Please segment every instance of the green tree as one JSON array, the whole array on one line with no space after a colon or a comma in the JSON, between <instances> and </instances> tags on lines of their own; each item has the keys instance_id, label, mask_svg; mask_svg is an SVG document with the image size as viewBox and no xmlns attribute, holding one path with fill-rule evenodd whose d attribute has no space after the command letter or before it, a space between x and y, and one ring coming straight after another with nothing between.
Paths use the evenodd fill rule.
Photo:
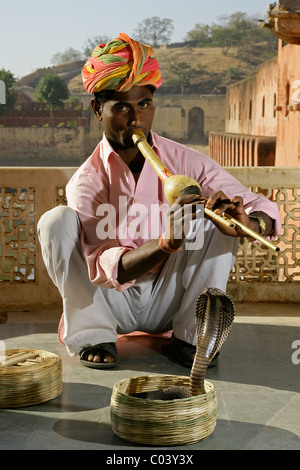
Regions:
<instances>
[{"instance_id":1,"label":"green tree","mask_svg":"<svg viewBox=\"0 0 300 470\"><path fill-rule=\"evenodd\" d=\"M195 43L198 47L207 46L211 41L211 28L209 25L205 24L200 24L200 23L195 25L194 29L187 33L187 36L185 37L185 41Z\"/></svg>"},{"instance_id":2,"label":"green tree","mask_svg":"<svg viewBox=\"0 0 300 470\"><path fill-rule=\"evenodd\" d=\"M261 27L257 18L248 16L244 13L240 12L219 17L218 22L211 25L196 24L193 30L187 33L186 41L194 46L205 47L222 47L224 55L234 54L247 63L255 66L267 60L276 55L278 46L278 39L269 30Z\"/></svg>"},{"instance_id":3,"label":"green tree","mask_svg":"<svg viewBox=\"0 0 300 470\"><path fill-rule=\"evenodd\" d=\"M149 18L145 19L140 23L137 26L134 32L134 38L144 43L148 43L150 45L154 47L164 44L170 43L172 34L174 30L173 20L166 18L162 19L156 16Z\"/></svg>"},{"instance_id":4,"label":"green tree","mask_svg":"<svg viewBox=\"0 0 300 470\"><path fill-rule=\"evenodd\" d=\"M14 83L16 82L16 80L13 74L9 71L2 68L0 71L0 80L4 82L5 83L6 95L6 104L1 104L0 107L0 115L2 115L6 114L9 110L13 108L16 100L16 96L12 88Z\"/></svg>"},{"instance_id":5,"label":"green tree","mask_svg":"<svg viewBox=\"0 0 300 470\"><path fill-rule=\"evenodd\" d=\"M242 72L239 67L229 66L227 68L227 73L230 83L241 80L244 78L244 74Z\"/></svg>"},{"instance_id":6,"label":"green tree","mask_svg":"<svg viewBox=\"0 0 300 470\"><path fill-rule=\"evenodd\" d=\"M239 46L240 48L249 42L255 30L259 30L259 26L255 20L248 18L246 14L241 12L237 12L229 16L225 15L218 18L221 24L213 24L211 28L211 38L213 43L223 47L223 51L226 56L230 48Z\"/></svg>"},{"instance_id":7,"label":"green tree","mask_svg":"<svg viewBox=\"0 0 300 470\"><path fill-rule=\"evenodd\" d=\"M37 101L43 102L47 102L50 106L51 111L55 106L62 107L63 105L63 100L68 99L69 97L69 91L67 86L65 82L62 78L57 75L51 73L44 76L39 82L36 88L36 97Z\"/></svg>"},{"instance_id":8,"label":"green tree","mask_svg":"<svg viewBox=\"0 0 300 470\"><path fill-rule=\"evenodd\" d=\"M187 62L175 62L170 65L168 70L171 74L175 75L175 79L171 80L171 82L179 84L181 87L181 94L185 93L184 92L184 88L190 86L192 81L196 76L203 75L206 71L205 67L200 64L198 64L196 69L191 67Z\"/></svg>"},{"instance_id":9,"label":"green tree","mask_svg":"<svg viewBox=\"0 0 300 470\"><path fill-rule=\"evenodd\" d=\"M70 105L74 108L72 109L80 109L81 104L80 99L76 96L73 96L69 97L69 101Z\"/></svg>"}]
</instances>

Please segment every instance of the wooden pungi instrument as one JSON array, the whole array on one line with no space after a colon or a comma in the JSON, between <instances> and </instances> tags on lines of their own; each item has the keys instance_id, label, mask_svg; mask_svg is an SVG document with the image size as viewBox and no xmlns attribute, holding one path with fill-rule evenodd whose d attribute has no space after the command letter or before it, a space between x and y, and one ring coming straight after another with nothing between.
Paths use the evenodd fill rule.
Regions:
<instances>
[{"instance_id":1,"label":"wooden pungi instrument","mask_svg":"<svg viewBox=\"0 0 300 470\"><path fill-rule=\"evenodd\" d=\"M165 195L170 205L172 205L179 195L183 193L190 193L201 194L201 188L198 182L191 178L185 175L175 175L171 173L151 147L142 131L138 129L133 132L132 137L133 141L144 157L152 167L164 185L164 189ZM259 241L266 246L277 252L279 251L279 247L261 236L231 216L225 213L221 216L208 208L204 208L204 212L213 219L220 222L224 225L231 228L238 227L249 236Z\"/></svg>"}]
</instances>

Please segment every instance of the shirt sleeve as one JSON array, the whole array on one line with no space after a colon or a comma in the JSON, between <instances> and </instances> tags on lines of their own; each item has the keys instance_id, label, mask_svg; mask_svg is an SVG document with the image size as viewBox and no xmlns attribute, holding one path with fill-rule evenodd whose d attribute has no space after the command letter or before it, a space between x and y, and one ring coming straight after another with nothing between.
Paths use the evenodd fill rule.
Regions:
<instances>
[{"instance_id":1,"label":"shirt sleeve","mask_svg":"<svg viewBox=\"0 0 300 470\"><path fill-rule=\"evenodd\" d=\"M117 281L119 260L124 253L133 248L120 245L114 233L110 233L106 239L101 232L104 214L103 216L96 215L100 206L108 203L108 185L105 180L105 177L99 177L95 170L87 170L85 171L77 171L70 180L66 188L67 200L70 207L77 212L81 225L81 243L82 253L86 263L90 279L93 284L106 288L114 288L119 291L123 291L135 283L134 280L122 285ZM114 213L106 213L105 216L110 224L110 230L116 229L116 218Z\"/></svg>"}]
</instances>

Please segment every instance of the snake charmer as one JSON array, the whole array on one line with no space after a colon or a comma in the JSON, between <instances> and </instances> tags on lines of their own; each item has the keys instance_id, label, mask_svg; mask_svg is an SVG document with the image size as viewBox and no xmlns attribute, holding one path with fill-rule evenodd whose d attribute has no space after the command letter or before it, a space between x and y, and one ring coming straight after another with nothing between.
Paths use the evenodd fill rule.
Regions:
<instances>
[{"instance_id":1,"label":"snake charmer","mask_svg":"<svg viewBox=\"0 0 300 470\"><path fill-rule=\"evenodd\" d=\"M162 84L160 67L152 48L121 33L117 39L97 46L82 69L83 86L91 96L92 108L103 129L103 136L92 154L78 169L66 186L67 206L56 207L44 214L38 222L38 231L43 257L49 275L61 294L63 311L60 327L60 339L65 345L70 356L79 356L81 363L89 367L104 368L115 367L119 361L117 347L118 335L138 331L154 334L172 331L172 338L163 353L191 367L196 350L195 309L198 295L209 286L225 291L229 275L234 263L240 237L246 236L238 227L227 227L207 216L200 217L197 208L205 207L221 214L225 211L247 227L273 240L282 229L277 204L250 191L209 157L175 141L162 137L151 129L155 111L155 92ZM132 135L135 129L140 129L155 152L173 174L187 175L198 182L203 194L181 194L171 207L164 196L163 184L133 142ZM187 234L191 233L200 242L194 246Z\"/></svg>"}]
</instances>

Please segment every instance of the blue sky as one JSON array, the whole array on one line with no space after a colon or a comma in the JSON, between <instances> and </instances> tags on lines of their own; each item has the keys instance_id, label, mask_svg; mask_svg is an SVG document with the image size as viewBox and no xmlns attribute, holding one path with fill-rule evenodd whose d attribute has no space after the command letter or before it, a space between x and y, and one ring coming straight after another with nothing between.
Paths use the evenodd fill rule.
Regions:
<instances>
[{"instance_id":1,"label":"blue sky","mask_svg":"<svg viewBox=\"0 0 300 470\"><path fill-rule=\"evenodd\" d=\"M87 1L69 0L13 0L0 3L0 67L11 71L17 79L41 67L51 66L51 57L58 52L62 52L70 47L82 50L86 40L94 36L104 35L114 39L121 31L131 35L138 24L146 18L157 16L161 18L168 18L174 21L174 32L172 38L172 42L182 41L188 32L198 23L210 24L218 21L219 16L228 15L239 11L265 19L268 1L258 0L184 0L180 1L172 0L152 0L148 2L139 0L91 0Z\"/></svg>"}]
</instances>

